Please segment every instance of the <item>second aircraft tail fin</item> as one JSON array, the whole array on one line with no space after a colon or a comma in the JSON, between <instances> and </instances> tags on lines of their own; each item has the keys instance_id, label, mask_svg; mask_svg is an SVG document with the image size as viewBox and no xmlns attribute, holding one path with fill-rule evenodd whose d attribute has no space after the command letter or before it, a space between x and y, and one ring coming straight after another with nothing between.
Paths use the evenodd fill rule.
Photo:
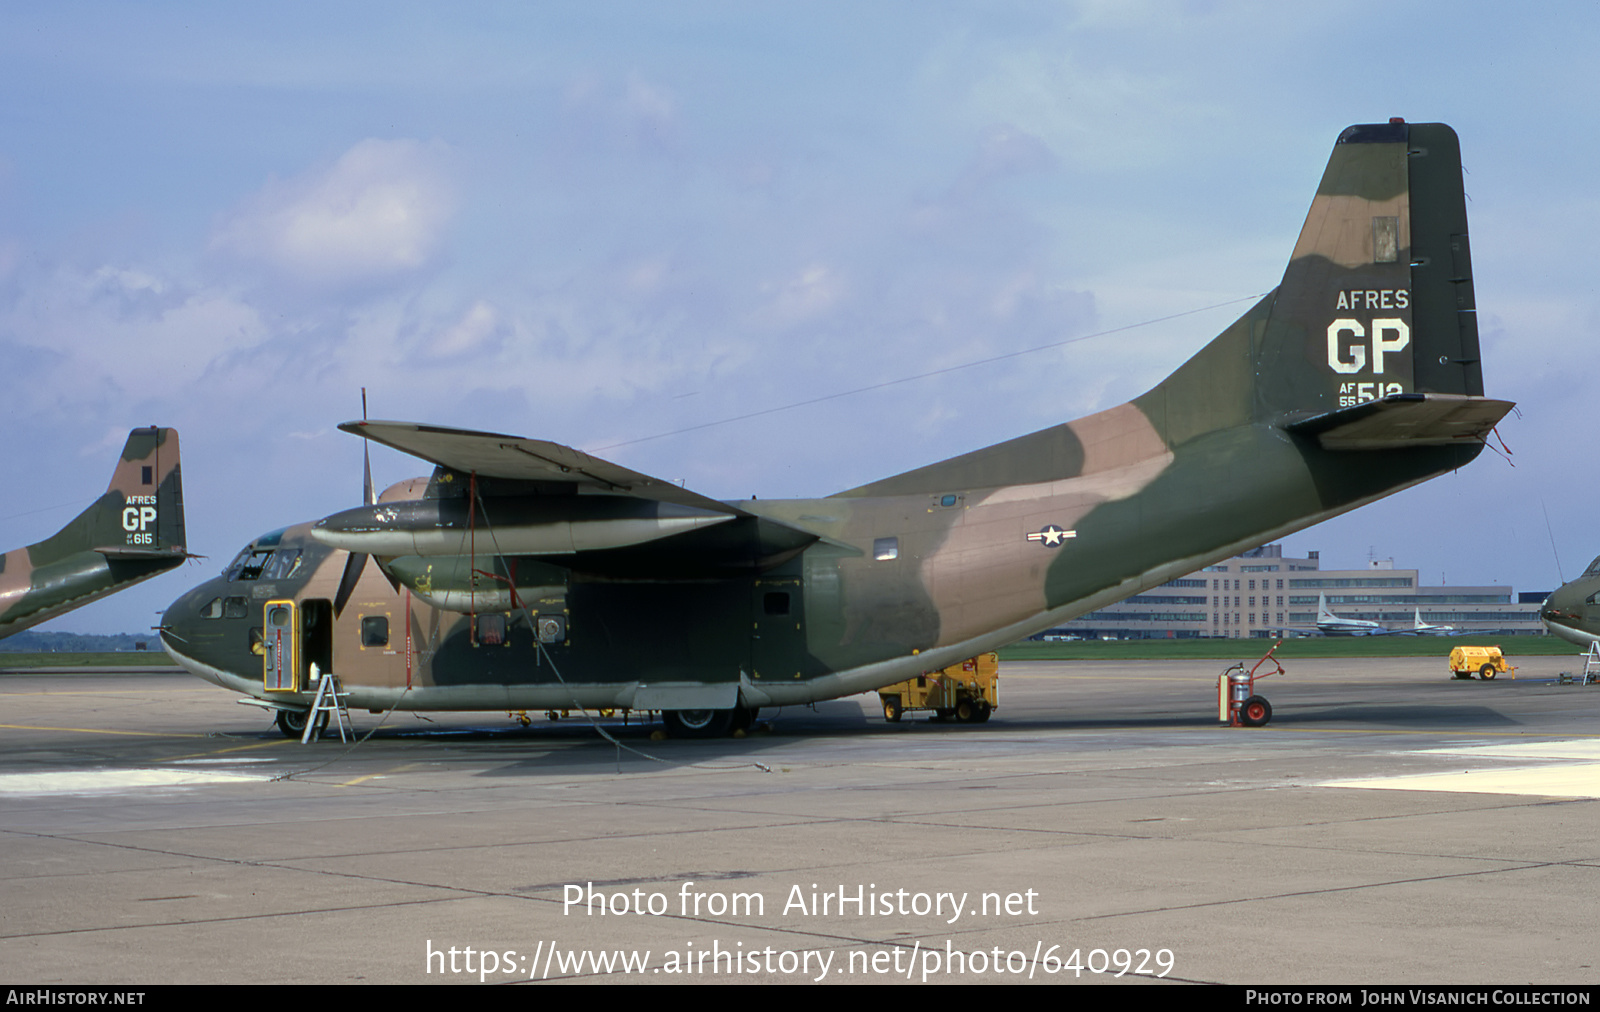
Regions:
<instances>
[{"instance_id":1,"label":"second aircraft tail fin","mask_svg":"<svg viewBox=\"0 0 1600 1012\"><path fill-rule=\"evenodd\" d=\"M105 493L54 536L37 546L49 557L90 549L112 558L160 558L186 555L187 550L178 435L175 429L151 427L131 430Z\"/></svg>"}]
</instances>

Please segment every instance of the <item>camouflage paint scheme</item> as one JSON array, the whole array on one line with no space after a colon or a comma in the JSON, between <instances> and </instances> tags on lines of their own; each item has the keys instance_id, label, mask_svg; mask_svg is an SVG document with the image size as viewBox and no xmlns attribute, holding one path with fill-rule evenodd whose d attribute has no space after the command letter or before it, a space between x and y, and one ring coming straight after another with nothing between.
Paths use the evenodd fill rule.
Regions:
<instances>
[{"instance_id":1,"label":"camouflage paint scheme","mask_svg":"<svg viewBox=\"0 0 1600 1012\"><path fill-rule=\"evenodd\" d=\"M1540 616L1549 633L1585 648L1600 641L1600 558L1595 558L1579 578L1565 584L1550 594L1541 608Z\"/></svg>"},{"instance_id":2,"label":"camouflage paint scheme","mask_svg":"<svg viewBox=\"0 0 1600 1012\"><path fill-rule=\"evenodd\" d=\"M233 689L263 698L261 660L248 647L267 599L291 599L311 607L307 658L339 673L355 705L381 709L535 709L577 706L661 709L674 729L718 731L761 706L804 703L869 690L985 652L1471 462L1510 403L1483 398L1458 143L1449 126L1394 123L1350 127L1340 136L1281 284L1152 391L1124 405L821 499L717 502L552 442L394 422L347 423L345 429L436 463L434 476L392 487L379 503L267 535L245 551L298 552L294 580L241 580L238 567L177 600L167 614L168 650L191 671ZM475 643L471 613L511 612L506 643ZM226 597L249 601L249 618L209 621L196 616ZM304 707L304 694L277 693L271 706Z\"/></svg>"},{"instance_id":3,"label":"camouflage paint scheme","mask_svg":"<svg viewBox=\"0 0 1600 1012\"><path fill-rule=\"evenodd\" d=\"M9 636L178 566L187 557L178 435L174 429L144 428L131 431L105 494L51 538L0 557L0 637Z\"/></svg>"}]
</instances>

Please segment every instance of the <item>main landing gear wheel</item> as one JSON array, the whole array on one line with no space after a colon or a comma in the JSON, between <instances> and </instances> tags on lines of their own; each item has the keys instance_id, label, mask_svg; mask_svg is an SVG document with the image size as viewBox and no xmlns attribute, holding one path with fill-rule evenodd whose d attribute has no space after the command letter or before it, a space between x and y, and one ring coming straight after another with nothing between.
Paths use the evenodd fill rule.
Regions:
<instances>
[{"instance_id":1,"label":"main landing gear wheel","mask_svg":"<svg viewBox=\"0 0 1600 1012\"><path fill-rule=\"evenodd\" d=\"M663 710L663 722L669 735L676 737L695 738L705 738L720 737L732 731L736 711L732 709Z\"/></svg>"},{"instance_id":2,"label":"main landing gear wheel","mask_svg":"<svg viewBox=\"0 0 1600 1012\"><path fill-rule=\"evenodd\" d=\"M1240 713L1240 719L1243 726L1256 727L1264 726L1271 721L1272 710L1269 702L1263 696L1250 696L1242 705Z\"/></svg>"},{"instance_id":3,"label":"main landing gear wheel","mask_svg":"<svg viewBox=\"0 0 1600 1012\"><path fill-rule=\"evenodd\" d=\"M885 700L883 703L883 709L886 720L890 722L900 722L903 711L899 696L895 696Z\"/></svg>"},{"instance_id":4,"label":"main landing gear wheel","mask_svg":"<svg viewBox=\"0 0 1600 1012\"><path fill-rule=\"evenodd\" d=\"M758 707L747 707L741 706L735 708L732 712L731 730L734 732L745 731L752 727L759 712Z\"/></svg>"},{"instance_id":5,"label":"main landing gear wheel","mask_svg":"<svg viewBox=\"0 0 1600 1012\"><path fill-rule=\"evenodd\" d=\"M276 724L282 734L288 738L299 740L303 737L308 717L309 711L281 709L277 711ZM313 740L321 736L328 723L329 716L325 712L319 715Z\"/></svg>"},{"instance_id":6,"label":"main landing gear wheel","mask_svg":"<svg viewBox=\"0 0 1600 1012\"><path fill-rule=\"evenodd\" d=\"M1490 680L1494 679L1497 673L1492 664L1485 663L1479 670L1479 675L1482 680Z\"/></svg>"}]
</instances>

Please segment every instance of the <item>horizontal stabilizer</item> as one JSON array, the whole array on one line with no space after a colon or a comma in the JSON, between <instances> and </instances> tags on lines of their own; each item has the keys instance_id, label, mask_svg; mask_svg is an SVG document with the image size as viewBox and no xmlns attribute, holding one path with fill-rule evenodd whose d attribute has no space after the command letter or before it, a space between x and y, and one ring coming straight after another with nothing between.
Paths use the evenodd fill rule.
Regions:
<instances>
[{"instance_id":1,"label":"horizontal stabilizer","mask_svg":"<svg viewBox=\"0 0 1600 1012\"><path fill-rule=\"evenodd\" d=\"M108 558L117 559L155 559L188 558L188 554L181 546L162 548L146 548L119 546L103 546L92 549L96 552Z\"/></svg>"},{"instance_id":2,"label":"horizontal stabilizer","mask_svg":"<svg viewBox=\"0 0 1600 1012\"><path fill-rule=\"evenodd\" d=\"M685 489L675 483L654 478L554 442L493 433L391 421L351 421L338 428L464 474L475 473L484 477L573 484L595 490L678 504L735 516L749 515L743 510Z\"/></svg>"},{"instance_id":3,"label":"horizontal stabilizer","mask_svg":"<svg viewBox=\"0 0 1600 1012\"><path fill-rule=\"evenodd\" d=\"M1285 426L1292 433L1315 437L1324 449L1335 451L1380 450L1419 446L1436 446L1483 440L1513 406L1511 402L1467 395L1403 393L1314 416Z\"/></svg>"}]
</instances>

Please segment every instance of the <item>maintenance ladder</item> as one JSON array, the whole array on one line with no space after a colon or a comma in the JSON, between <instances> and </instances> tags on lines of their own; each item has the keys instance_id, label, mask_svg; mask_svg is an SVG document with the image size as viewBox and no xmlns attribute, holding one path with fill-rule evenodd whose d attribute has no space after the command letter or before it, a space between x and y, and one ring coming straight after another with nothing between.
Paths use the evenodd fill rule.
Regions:
<instances>
[{"instance_id":1,"label":"maintenance ladder","mask_svg":"<svg viewBox=\"0 0 1600 1012\"><path fill-rule=\"evenodd\" d=\"M346 702L350 694L342 688L336 675L330 672L321 675L318 681L318 688L312 707L307 715L305 729L302 735L302 744L308 743L317 732L320 715L327 715L337 725L341 742L345 742L353 738Z\"/></svg>"}]
</instances>

